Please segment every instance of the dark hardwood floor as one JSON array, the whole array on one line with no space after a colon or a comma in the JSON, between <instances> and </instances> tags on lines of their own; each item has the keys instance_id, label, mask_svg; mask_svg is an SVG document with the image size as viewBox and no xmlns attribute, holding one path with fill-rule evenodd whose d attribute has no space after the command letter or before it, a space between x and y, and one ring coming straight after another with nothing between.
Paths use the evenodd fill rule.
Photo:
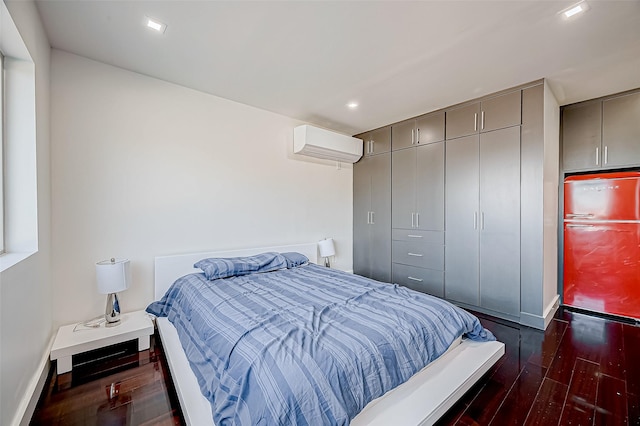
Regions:
<instances>
[{"instance_id":1,"label":"dark hardwood floor","mask_svg":"<svg viewBox=\"0 0 640 426\"><path fill-rule=\"evenodd\" d=\"M506 355L443 416L437 425L640 425L640 327L633 325L560 309L545 332L479 314L475 314L506 346ZM123 347L121 355L103 362L74 366L73 372L58 376L52 371L31 423L37 425L184 425L159 339L155 334L150 350L137 353L134 343L132 348ZM109 399L112 383L116 393ZM101 354L92 354L86 358L97 358Z\"/></svg>"},{"instance_id":2,"label":"dark hardwood floor","mask_svg":"<svg viewBox=\"0 0 640 426\"><path fill-rule=\"evenodd\" d=\"M439 425L640 425L640 327L633 325L570 311L561 307L545 332L503 321L476 313L485 327L489 328L506 346L506 352L502 359L453 407L438 421Z\"/></svg>"},{"instance_id":3,"label":"dark hardwood floor","mask_svg":"<svg viewBox=\"0 0 640 426\"><path fill-rule=\"evenodd\" d=\"M59 375L52 369L31 421L31 425L62 425L66 426L83 425L183 425L184 421L168 370L167 364L158 334L152 335L150 349L137 352L137 341L133 341L74 357L74 366L72 372Z\"/></svg>"}]
</instances>

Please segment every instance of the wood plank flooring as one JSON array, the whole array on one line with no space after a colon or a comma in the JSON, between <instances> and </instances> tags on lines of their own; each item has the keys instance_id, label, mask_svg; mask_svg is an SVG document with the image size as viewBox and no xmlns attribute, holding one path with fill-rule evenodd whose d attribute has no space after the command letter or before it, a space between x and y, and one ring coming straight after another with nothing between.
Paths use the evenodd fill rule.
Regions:
<instances>
[{"instance_id":1,"label":"wood plank flooring","mask_svg":"<svg viewBox=\"0 0 640 426\"><path fill-rule=\"evenodd\" d=\"M437 425L640 425L640 327L571 311L561 308L545 332L476 313L485 327L489 328L506 346L506 353L491 370L440 419ZM184 425L159 339L156 334L148 351L123 353L117 359L85 367L74 367L74 372L61 375L51 374L31 423L37 425ZM115 386L116 396L109 398L111 384Z\"/></svg>"},{"instance_id":2,"label":"wood plank flooring","mask_svg":"<svg viewBox=\"0 0 640 426\"><path fill-rule=\"evenodd\" d=\"M66 426L85 425L183 425L184 422L169 373L163 349L157 333L151 337L150 349L137 352L137 341L129 342L93 352L84 356L74 357L74 366L72 372L59 375L52 369L31 421L31 425L62 425Z\"/></svg>"},{"instance_id":3,"label":"wood plank flooring","mask_svg":"<svg viewBox=\"0 0 640 426\"><path fill-rule=\"evenodd\" d=\"M543 332L476 313L485 327L489 328L506 346L505 356L453 407L438 421L439 425L640 425L640 327L560 308L547 330Z\"/></svg>"}]
</instances>

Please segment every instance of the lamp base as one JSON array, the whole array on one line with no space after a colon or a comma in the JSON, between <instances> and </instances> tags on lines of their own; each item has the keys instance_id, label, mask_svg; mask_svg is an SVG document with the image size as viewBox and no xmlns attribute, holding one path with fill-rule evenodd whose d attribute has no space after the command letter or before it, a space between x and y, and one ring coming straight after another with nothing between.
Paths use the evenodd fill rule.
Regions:
<instances>
[{"instance_id":1,"label":"lamp base","mask_svg":"<svg viewBox=\"0 0 640 426\"><path fill-rule=\"evenodd\" d=\"M110 293L107 297L107 301L105 311L105 327L112 327L120 325L120 310L118 298L116 293Z\"/></svg>"}]
</instances>

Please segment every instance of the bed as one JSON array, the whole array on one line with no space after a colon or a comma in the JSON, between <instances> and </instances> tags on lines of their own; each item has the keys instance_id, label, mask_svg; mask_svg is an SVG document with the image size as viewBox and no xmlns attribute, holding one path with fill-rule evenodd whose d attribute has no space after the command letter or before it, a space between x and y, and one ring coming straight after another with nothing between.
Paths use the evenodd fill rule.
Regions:
<instances>
[{"instance_id":1,"label":"bed","mask_svg":"<svg viewBox=\"0 0 640 426\"><path fill-rule=\"evenodd\" d=\"M479 342L457 338L446 348L441 349L444 353L424 368L419 369L407 380L370 402L349 422L353 425L416 424L432 424L504 354L504 344L495 341ZM190 274L203 275L201 270L192 266L202 259L247 256L265 252L296 252L304 254L312 264L300 267L297 271L284 270L260 275L260 280L274 280L276 275L303 274L309 276L328 273L332 279L342 280L345 289L350 288L346 277L335 271L324 271L323 267L313 265L317 260L317 249L315 243L291 246L271 247L233 251L157 257L155 264L155 300L160 300L177 279ZM192 369L175 326L165 317L159 316L156 321L165 351L169 366L186 422L190 425L214 425L210 402L202 394L196 375L203 378L198 371ZM401 293L410 290L371 281L373 287L380 286ZM325 419L322 423L331 423L334 421ZM182 279L196 279L191 276ZM356 276L356 281L363 279Z\"/></svg>"}]
</instances>

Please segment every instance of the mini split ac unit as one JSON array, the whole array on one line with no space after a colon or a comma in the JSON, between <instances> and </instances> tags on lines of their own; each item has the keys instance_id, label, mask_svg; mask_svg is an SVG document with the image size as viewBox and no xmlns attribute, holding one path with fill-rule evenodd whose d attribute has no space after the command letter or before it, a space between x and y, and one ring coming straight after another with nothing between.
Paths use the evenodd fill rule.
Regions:
<instances>
[{"instance_id":1,"label":"mini split ac unit","mask_svg":"<svg viewBox=\"0 0 640 426\"><path fill-rule=\"evenodd\" d=\"M324 159L348 163L355 163L362 157L363 147L363 141L359 139L309 125L301 125L294 128L294 153Z\"/></svg>"}]
</instances>

